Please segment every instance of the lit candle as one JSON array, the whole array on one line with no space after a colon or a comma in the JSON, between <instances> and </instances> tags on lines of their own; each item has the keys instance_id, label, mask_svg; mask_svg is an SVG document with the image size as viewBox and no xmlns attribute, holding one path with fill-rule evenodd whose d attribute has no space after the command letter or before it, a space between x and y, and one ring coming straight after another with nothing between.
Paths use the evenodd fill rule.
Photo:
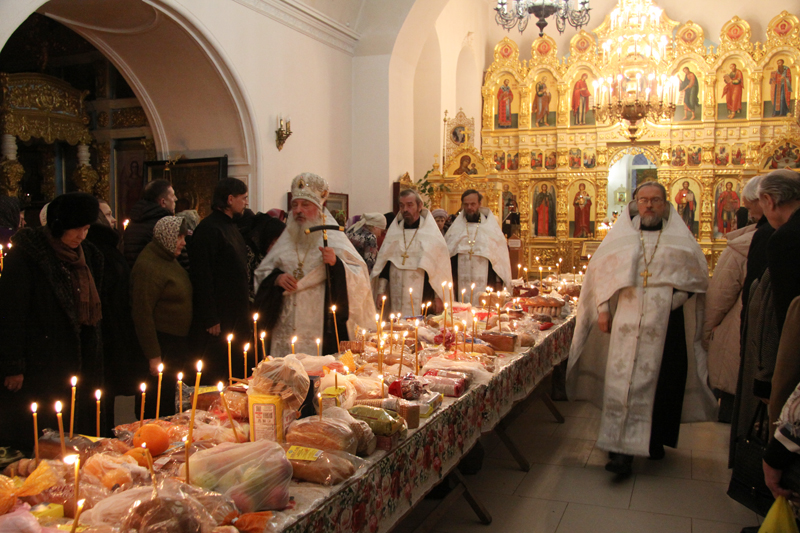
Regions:
<instances>
[{"instance_id":1,"label":"lit candle","mask_svg":"<svg viewBox=\"0 0 800 533\"><path fill-rule=\"evenodd\" d=\"M76 393L77 377L73 376L71 379L71 400L70 423L70 427L69 438L71 439L73 438L74 420L75 409Z\"/></svg>"},{"instance_id":2,"label":"lit candle","mask_svg":"<svg viewBox=\"0 0 800 533\"><path fill-rule=\"evenodd\" d=\"M101 398L102 392L99 388L95 391L96 405L96 435L99 439L100 435L100 424L101 402Z\"/></svg>"},{"instance_id":3,"label":"lit candle","mask_svg":"<svg viewBox=\"0 0 800 533\"><path fill-rule=\"evenodd\" d=\"M39 452L38 435L38 416L37 409L38 411L38 406L36 402L31 404L31 408L33 415L34 439L35 460L38 466L40 458Z\"/></svg>"},{"instance_id":4,"label":"lit candle","mask_svg":"<svg viewBox=\"0 0 800 533\"><path fill-rule=\"evenodd\" d=\"M178 379L177 383L179 394L179 404L178 411L179 413L183 411L183 393L182 389L183 381L182 383L183 377L183 373L179 372L177 376Z\"/></svg>"},{"instance_id":5,"label":"lit candle","mask_svg":"<svg viewBox=\"0 0 800 533\"><path fill-rule=\"evenodd\" d=\"M259 313L255 313L253 316L254 327L253 334L254 344L253 342L254 354L255 355L254 359L257 365L258 359L258 341L257 337L258 323ZM247 377L245 374L245 380Z\"/></svg>"},{"instance_id":6,"label":"lit candle","mask_svg":"<svg viewBox=\"0 0 800 533\"><path fill-rule=\"evenodd\" d=\"M229 385L232 385L232 373L231 350L231 344L234 337L233 334L228 334L227 338L228 348L228 356L229 378Z\"/></svg>"},{"instance_id":7,"label":"lit candle","mask_svg":"<svg viewBox=\"0 0 800 533\"><path fill-rule=\"evenodd\" d=\"M465 300L465 296L466 288L462 288L461 291L461 301L460 301L462 304L465 303L464 298Z\"/></svg>"},{"instance_id":8,"label":"lit candle","mask_svg":"<svg viewBox=\"0 0 800 533\"><path fill-rule=\"evenodd\" d=\"M189 467L189 450L191 445L196 409L197 401L199 394L199 388L203 365L202 360L198 360L196 367L197 371L193 397L192 402L192 407L188 434L185 446L185 452L186 458L185 462L186 470L186 483L190 484Z\"/></svg>"},{"instance_id":9,"label":"lit candle","mask_svg":"<svg viewBox=\"0 0 800 533\"><path fill-rule=\"evenodd\" d=\"M320 356L320 349L321 339L319 338L316 339L317 352L317 356Z\"/></svg>"},{"instance_id":10,"label":"lit candle","mask_svg":"<svg viewBox=\"0 0 800 533\"><path fill-rule=\"evenodd\" d=\"M401 346L401 351L400 349L401 355L400 362L398 366L398 379L402 378L401 377L403 364L404 362L404 356L405 338L407 334L404 330L403 335L403 343Z\"/></svg>"},{"instance_id":11,"label":"lit candle","mask_svg":"<svg viewBox=\"0 0 800 533\"><path fill-rule=\"evenodd\" d=\"M382 323L383 321L382 319L384 311L384 308L386 300L385 294L382 298L381 309L380 314L377 321L378 323Z\"/></svg>"},{"instance_id":12,"label":"lit candle","mask_svg":"<svg viewBox=\"0 0 800 533\"><path fill-rule=\"evenodd\" d=\"M337 354L339 351L339 344L338 325L336 319L336 311L337 307L336 305L332 305L331 307L331 311L333 316L333 320L335 329L336 343L336 348Z\"/></svg>"},{"instance_id":13,"label":"lit candle","mask_svg":"<svg viewBox=\"0 0 800 533\"><path fill-rule=\"evenodd\" d=\"M140 389L142 393L141 399L140 420L140 428L143 424L144 416L145 403L146 393L146 383L142 382L140 386Z\"/></svg>"},{"instance_id":14,"label":"lit candle","mask_svg":"<svg viewBox=\"0 0 800 533\"><path fill-rule=\"evenodd\" d=\"M447 327L447 317L448 303L446 302L443 303L444 311L444 316L443 314L444 322L444 330L446 333Z\"/></svg>"},{"instance_id":15,"label":"lit candle","mask_svg":"<svg viewBox=\"0 0 800 533\"><path fill-rule=\"evenodd\" d=\"M382 372L383 368L383 353L385 342L382 338L379 343L379 372Z\"/></svg>"},{"instance_id":16,"label":"lit candle","mask_svg":"<svg viewBox=\"0 0 800 533\"><path fill-rule=\"evenodd\" d=\"M469 302L471 306L473 302L475 283L473 283L471 285L470 296L470 300Z\"/></svg>"},{"instance_id":17,"label":"lit candle","mask_svg":"<svg viewBox=\"0 0 800 533\"><path fill-rule=\"evenodd\" d=\"M475 319L475 312L473 309L472 313L473 327L473 331L471 347L471 352L474 352L474 343L476 334L477 322Z\"/></svg>"},{"instance_id":18,"label":"lit candle","mask_svg":"<svg viewBox=\"0 0 800 533\"><path fill-rule=\"evenodd\" d=\"M518 277L522 276L521 275L522 264L519 264L517 265L518 269Z\"/></svg>"},{"instance_id":19,"label":"lit candle","mask_svg":"<svg viewBox=\"0 0 800 533\"><path fill-rule=\"evenodd\" d=\"M524 277L523 283L527 288L528 278L528 268L526 267L524 267Z\"/></svg>"},{"instance_id":20,"label":"lit candle","mask_svg":"<svg viewBox=\"0 0 800 533\"><path fill-rule=\"evenodd\" d=\"M338 372L335 370L333 370L334 378L334 388L337 389L338 389Z\"/></svg>"},{"instance_id":21,"label":"lit candle","mask_svg":"<svg viewBox=\"0 0 800 533\"><path fill-rule=\"evenodd\" d=\"M447 302L447 297L446 293L447 283L448 282L444 281L442 283L442 302Z\"/></svg>"},{"instance_id":22,"label":"lit candle","mask_svg":"<svg viewBox=\"0 0 800 533\"><path fill-rule=\"evenodd\" d=\"M74 489L75 511L74 513L77 517L78 509L77 509L79 494L80 466L80 457L77 453L73 455L70 455L63 458L64 463L74 466Z\"/></svg>"},{"instance_id":23,"label":"lit candle","mask_svg":"<svg viewBox=\"0 0 800 533\"><path fill-rule=\"evenodd\" d=\"M123 229L125 230L130 222L130 221L131 220L127 219L123 221Z\"/></svg>"},{"instance_id":24,"label":"lit candle","mask_svg":"<svg viewBox=\"0 0 800 533\"><path fill-rule=\"evenodd\" d=\"M71 533L76 533L79 522L80 516L83 510L85 502L85 498L77 501L77 508L70 532Z\"/></svg>"},{"instance_id":25,"label":"lit candle","mask_svg":"<svg viewBox=\"0 0 800 533\"><path fill-rule=\"evenodd\" d=\"M246 343L244 346L243 351L244 373L244 380L246 381L248 377L248 367L247 369L248 364L247 359L248 361L248 352L250 347L250 343Z\"/></svg>"},{"instance_id":26,"label":"lit candle","mask_svg":"<svg viewBox=\"0 0 800 533\"><path fill-rule=\"evenodd\" d=\"M293 354L295 354L295 345L297 340L297 336L293 336L291 342L292 355Z\"/></svg>"},{"instance_id":27,"label":"lit candle","mask_svg":"<svg viewBox=\"0 0 800 533\"><path fill-rule=\"evenodd\" d=\"M323 412L322 405L322 395L323 394L319 393L317 394L318 398L318 409L319 419L321 422L322 418L322 410Z\"/></svg>"},{"instance_id":28,"label":"lit candle","mask_svg":"<svg viewBox=\"0 0 800 533\"><path fill-rule=\"evenodd\" d=\"M453 286L452 282L448 282L448 288L450 299L450 305L451 313L453 313L454 308L453 307ZM452 315L451 316L451 326L452 324Z\"/></svg>"},{"instance_id":29,"label":"lit candle","mask_svg":"<svg viewBox=\"0 0 800 533\"><path fill-rule=\"evenodd\" d=\"M453 325L454 335L454 347L453 354L455 355L458 349L458 337L457 339L458 331L458 325Z\"/></svg>"},{"instance_id":30,"label":"lit candle","mask_svg":"<svg viewBox=\"0 0 800 533\"><path fill-rule=\"evenodd\" d=\"M57 418L59 430L60 443L61 447L62 457L66 457L66 449L64 433L63 425L62 408L62 404L59 400L55 404L55 409L57 414Z\"/></svg>"},{"instance_id":31,"label":"lit candle","mask_svg":"<svg viewBox=\"0 0 800 533\"><path fill-rule=\"evenodd\" d=\"M151 482L153 485L154 493L158 494L157 493L157 486L155 473L153 463L152 455L147 447L146 443L142 443L142 447L144 451L145 457L148 467L149 472L151 477Z\"/></svg>"},{"instance_id":32,"label":"lit candle","mask_svg":"<svg viewBox=\"0 0 800 533\"><path fill-rule=\"evenodd\" d=\"M266 331L262 331L261 330L260 337L262 348L263 359L266 360L267 356L265 347L265 343Z\"/></svg>"},{"instance_id":33,"label":"lit candle","mask_svg":"<svg viewBox=\"0 0 800 533\"><path fill-rule=\"evenodd\" d=\"M414 310L413 293L413 288L409 288L409 296L411 308L411 316L415 316Z\"/></svg>"},{"instance_id":34,"label":"lit candle","mask_svg":"<svg viewBox=\"0 0 800 533\"><path fill-rule=\"evenodd\" d=\"M158 420L160 415L160 404L161 388L164 366L162 362L158 367L158 372L157 395L157 403L156 416L156 420Z\"/></svg>"},{"instance_id":35,"label":"lit candle","mask_svg":"<svg viewBox=\"0 0 800 533\"><path fill-rule=\"evenodd\" d=\"M380 318L379 314L376 313L375 315L376 327L376 334L379 335L380 335L381 331L380 330Z\"/></svg>"},{"instance_id":36,"label":"lit candle","mask_svg":"<svg viewBox=\"0 0 800 533\"><path fill-rule=\"evenodd\" d=\"M540 290L542 287L542 279L543 267L539 266L540 280Z\"/></svg>"},{"instance_id":37,"label":"lit candle","mask_svg":"<svg viewBox=\"0 0 800 533\"><path fill-rule=\"evenodd\" d=\"M466 348L467 330L467 321L462 319L463 331L464 338L463 342L464 352L468 351L467 350Z\"/></svg>"},{"instance_id":38,"label":"lit candle","mask_svg":"<svg viewBox=\"0 0 800 533\"><path fill-rule=\"evenodd\" d=\"M220 396L221 401L223 405L227 415L230 421L234 436L236 442L241 442L235 425L234 420L230 411L229 406L225 398L223 390L224 386L222 382L218 382L217 386Z\"/></svg>"},{"instance_id":39,"label":"lit candle","mask_svg":"<svg viewBox=\"0 0 800 533\"><path fill-rule=\"evenodd\" d=\"M418 354L418 334L419 320L415 320L415 336L414 340L415 362L415 375L419 375Z\"/></svg>"},{"instance_id":40,"label":"lit candle","mask_svg":"<svg viewBox=\"0 0 800 533\"><path fill-rule=\"evenodd\" d=\"M379 375L380 381L380 397L383 398L384 396L384 377L381 373L381 375Z\"/></svg>"}]
</instances>

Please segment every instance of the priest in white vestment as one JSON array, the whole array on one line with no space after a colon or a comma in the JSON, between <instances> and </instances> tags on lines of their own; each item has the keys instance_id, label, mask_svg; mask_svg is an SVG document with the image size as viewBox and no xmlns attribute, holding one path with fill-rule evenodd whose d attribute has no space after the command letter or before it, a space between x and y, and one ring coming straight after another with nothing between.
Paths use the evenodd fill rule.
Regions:
<instances>
[{"instance_id":1,"label":"priest in white vestment","mask_svg":"<svg viewBox=\"0 0 800 533\"><path fill-rule=\"evenodd\" d=\"M412 190L405 190L400 193L398 215L389 227L372 271L373 286L379 304L383 296L387 297L384 317L396 312L405 316L421 315L422 303L433 302L437 314L442 311L442 283L451 283L452 279L447 245L433 217L423 204L418 194Z\"/></svg>"},{"instance_id":2,"label":"priest in white vestment","mask_svg":"<svg viewBox=\"0 0 800 533\"><path fill-rule=\"evenodd\" d=\"M487 208L482 207L483 194L473 189L467 189L461 195L462 209L445 236L451 261L451 268L454 281L455 296L460 302L463 289L465 302L472 298L471 305L476 306L480 304L480 295L487 286L499 291L504 287L511 288L511 273L509 253L506 240L494 214Z\"/></svg>"},{"instance_id":3,"label":"priest in white vestment","mask_svg":"<svg viewBox=\"0 0 800 533\"><path fill-rule=\"evenodd\" d=\"M336 327L340 341L354 339L357 328L366 327L374 322L374 307L367 266L344 233L336 230L327 229L327 247L323 247L323 233L319 230L306 235L305 230L320 225L339 225L324 206L328 193L328 184L323 178L310 173L303 173L294 178L291 188L292 196L291 211L287 220L287 227L254 273L256 289L256 306L269 336L269 354L281 357L292 352L291 339L297 336L295 351L314 355L317 351L316 338L322 339L321 354L337 353ZM331 308L336 304L335 325Z\"/></svg>"},{"instance_id":4,"label":"priest in white vestment","mask_svg":"<svg viewBox=\"0 0 800 533\"><path fill-rule=\"evenodd\" d=\"M701 345L703 317L703 296L709 284L707 262L695 239L667 199L664 187L654 182L646 182L636 189L633 201L624 210L591 259L582 289L575 332L570 352L567 374L567 390L570 400L588 399L603 410L597 445L608 452L611 460L605 469L620 475L630 475L634 455L661 459L664 455L664 446L676 447L680 423L710 420L716 415L716 401L707 383L707 359Z\"/></svg>"}]
</instances>

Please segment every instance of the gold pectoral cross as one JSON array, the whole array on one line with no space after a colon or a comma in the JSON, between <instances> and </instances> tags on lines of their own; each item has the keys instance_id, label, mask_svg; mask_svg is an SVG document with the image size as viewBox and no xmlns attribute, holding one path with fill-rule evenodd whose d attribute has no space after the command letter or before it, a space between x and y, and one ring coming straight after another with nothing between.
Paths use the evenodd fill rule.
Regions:
<instances>
[{"instance_id":1,"label":"gold pectoral cross","mask_svg":"<svg viewBox=\"0 0 800 533\"><path fill-rule=\"evenodd\" d=\"M406 260L409 256L407 252L403 252L405 253L401 254L402 260L402 265L405 265L405 262Z\"/></svg>"},{"instance_id":2,"label":"gold pectoral cross","mask_svg":"<svg viewBox=\"0 0 800 533\"><path fill-rule=\"evenodd\" d=\"M649 270L645 269L641 274L640 272L640 276L643 277L643 287L647 288L648 278L652 276L653 275L647 271Z\"/></svg>"}]
</instances>

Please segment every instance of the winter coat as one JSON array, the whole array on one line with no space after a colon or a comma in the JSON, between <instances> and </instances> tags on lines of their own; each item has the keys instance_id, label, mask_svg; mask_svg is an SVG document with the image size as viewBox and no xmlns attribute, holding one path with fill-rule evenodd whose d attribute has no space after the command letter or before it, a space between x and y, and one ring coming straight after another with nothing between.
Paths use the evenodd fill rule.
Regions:
<instances>
[{"instance_id":1,"label":"winter coat","mask_svg":"<svg viewBox=\"0 0 800 533\"><path fill-rule=\"evenodd\" d=\"M158 220L166 216L171 216L172 213L158 204L145 200L139 200L132 208L130 216L130 222L124 234L124 255L131 269L135 263L138 256L152 240L153 236L153 229Z\"/></svg>"},{"instance_id":2,"label":"winter coat","mask_svg":"<svg viewBox=\"0 0 800 533\"><path fill-rule=\"evenodd\" d=\"M796 386L800 383L800 297L796 297L789 306L781 335L772 382L769 406L770 426L774 425L784 405Z\"/></svg>"},{"instance_id":3,"label":"winter coat","mask_svg":"<svg viewBox=\"0 0 800 533\"><path fill-rule=\"evenodd\" d=\"M800 208L791 215L788 221L777 229L770 238L767 245L767 266L771 274L775 311L778 321L779 332L782 327L790 304L795 297L800 296L800 276L798 276L798 265L800 265Z\"/></svg>"},{"instance_id":4,"label":"winter coat","mask_svg":"<svg viewBox=\"0 0 800 533\"><path fill-rule=\"evenodd\" d=\"M741 294L746 272L747 254L756 228L754 224L728 234L728 245L719 258L705 298L705 316L703 338L703 343L708 351L709 383L711 387L735 395L738 376L740 357L740 328L742 300Z\"/></svg>"}]
</instances>

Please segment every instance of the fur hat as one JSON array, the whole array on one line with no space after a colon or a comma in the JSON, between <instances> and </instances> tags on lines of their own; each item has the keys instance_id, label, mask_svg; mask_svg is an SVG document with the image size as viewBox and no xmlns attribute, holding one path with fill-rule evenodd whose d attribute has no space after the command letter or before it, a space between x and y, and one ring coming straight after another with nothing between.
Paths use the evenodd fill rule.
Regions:
<instances>
[{"instance_id":1,"label":"fur hat","mask_svg":"<svg viewBox=\"0 0 800 533\"><path fill-rule=\"evenodd\" d=\"M81 192L74 192L60 195L48 205L47 214L47 225L54 237L59 238L66 230L78 228L92 224L99 218L99 203L97 199L89 194Z\"/></svg>"},{"instance_id":2,"label":"fur hat","mask_svg":"<svg viewBox=\"0 0 800 533\"><path fill-rule=\"evenodd\" d=\"M299 199L303 199L311 202L321 209L327 199L329 192L329 187L327 181L317 175L310 173L302 173L294 178L291 185L292 200Z\"/></svg>"}]
</instances>

